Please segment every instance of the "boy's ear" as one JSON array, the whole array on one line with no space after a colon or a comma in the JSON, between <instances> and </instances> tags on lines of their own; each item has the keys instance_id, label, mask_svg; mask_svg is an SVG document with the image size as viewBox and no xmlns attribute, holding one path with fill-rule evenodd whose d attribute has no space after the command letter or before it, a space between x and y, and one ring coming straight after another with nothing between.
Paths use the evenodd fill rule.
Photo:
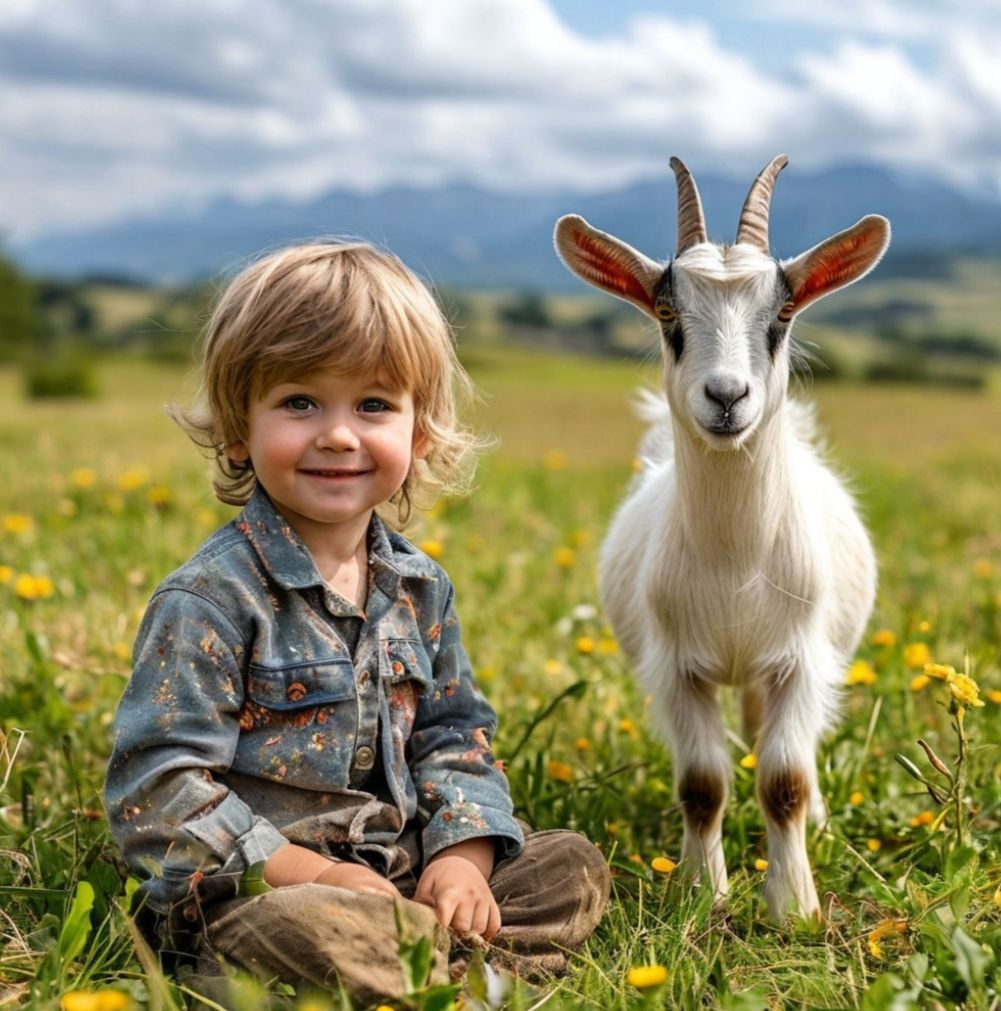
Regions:
<instances>
[{"instance_id":1,"label":"boy's ear","mask_svg":"<svg viewBox=\"0 0 1001 1011\"><path fill-rule=\"evenodd\" d=\"M250 455L245 443L240 441L229 444L226 448L226 456L231 460L237 463L245 463L250 460Z\"/></svg>"}]
</instances>

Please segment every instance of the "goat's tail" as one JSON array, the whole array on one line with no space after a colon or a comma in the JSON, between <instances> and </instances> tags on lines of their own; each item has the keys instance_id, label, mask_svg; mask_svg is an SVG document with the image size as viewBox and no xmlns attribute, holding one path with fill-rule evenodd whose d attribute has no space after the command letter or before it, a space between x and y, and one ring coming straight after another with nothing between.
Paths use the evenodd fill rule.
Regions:
<instances>
[{"instance_id":1,"label":"goat's tail","mask_svg":"<svg viewBox=\"0 0 1001 1011\"><path fill-rule=\"evenodd\" d=\"M663 394L646 388L638 389L633 401L634 410L639 417L648 427L639 445L638 457L644 471L650 467L673 460L674 454L674 443L670 409Z\"/></svg>"}]
</instances>

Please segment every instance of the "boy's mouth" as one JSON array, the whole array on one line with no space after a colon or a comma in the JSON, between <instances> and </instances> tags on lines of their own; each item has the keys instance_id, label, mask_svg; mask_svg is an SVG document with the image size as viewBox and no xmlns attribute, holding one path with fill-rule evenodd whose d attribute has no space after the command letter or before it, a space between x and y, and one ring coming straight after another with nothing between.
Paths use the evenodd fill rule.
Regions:
<instances>
[{"instance_id":1,"label":"boy's mouth","mask_svg":"<svg viewBox=\"0 0 1001 1011\"><path fill-rule=\"evenodd\" d=\"M302 468L299 472L307 476L312 476L322 478L348 478L361 477L371 472L367 470L338 468L329 469L327 468L322 469L314 468Z\"/></svg>"}]
</instances>

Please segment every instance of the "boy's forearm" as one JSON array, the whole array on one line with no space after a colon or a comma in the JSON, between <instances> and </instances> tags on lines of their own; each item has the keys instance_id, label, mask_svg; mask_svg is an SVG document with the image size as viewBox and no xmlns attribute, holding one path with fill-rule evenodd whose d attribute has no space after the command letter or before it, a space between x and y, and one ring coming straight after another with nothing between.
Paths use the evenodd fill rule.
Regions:
<instances>
[{"instance_id":1,"label":"boy's forearm","mask_svg":"<svg viewBox=\"0 0 1001 1011\"><path fill-rule=\"evenodd\" d=\"M478 837L460 842L447 847L436 853L428 862L430 864L444 857L456 856L461 857L474 865L480 872L485 880L489 881L493 871L496 853L496 845L492 837Z\"/></svg>"},{"instance_id":2,"label":"boy's forearm","mask_svg":"<svg viewBox=\"0 0 1001 1011\"><path fill-rule=\"evenodd\" d=\"M267 884L273 887L312 883L321 874L332 866L335 861L308 848L289 843L276 851L267 859L264 869L264 879Z\"/></svg>"}]
</instances>

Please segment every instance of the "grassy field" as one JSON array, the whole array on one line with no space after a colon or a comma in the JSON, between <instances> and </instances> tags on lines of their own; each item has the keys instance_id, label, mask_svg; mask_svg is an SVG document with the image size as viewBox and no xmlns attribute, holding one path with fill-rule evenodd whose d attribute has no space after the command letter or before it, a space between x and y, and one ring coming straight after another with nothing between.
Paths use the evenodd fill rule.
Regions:
<instances>
[{"instance_id":1,"label":"grassy field","mask_svg":"<svg viewBox=\"0 0 1001 1011\"><path fill-rule=\"evenodd\" d=\"M681 819L671 794L670 758L650 734L645 702L595 607L595 558L608 517L625 488L639 427L627 408L630 390L653 373L632 365L479 348L468 361L485 394L476 423L499 437L499 448L483 460L476 494L423 515L412 536L438 550L456 585L466 640L481 683L502 716L496 752L506 759L518 812L537 827L575 827L598 843L615 870L613 907L568 977L547 995L518 990L510 1007L591 1008L993 1008L1001 998L997 952L1001 947L1001 445L1001 397L915 388L823 384L814 392L833 457L851 480L880 554L881 585L876 612L846 686L843 722L821 751L821 780L832 818L812 835L810 848L825 915L820 926L769 925L760 899L764 842L746 743L733 737L734 788L727 812L726 849L732 892L722 910L668 869L680 847ZM0 376L0 1007L67 1008L182 1007L185 995L162 979L134 941L124 911L126 887L105 829L99 796L113 710L128 677L131 639L153 586L233 512L211 499L204 463L159 407L191 389L183 371L133 362L103 366L99 401L54 404L23 402L14 373ZM963 756L943 682L917 680L927 659L970 670L987 705L965 711ZM934 747L959 787L931 767L917 739ZM895 759L899 754L933 784L942 804ZM629 971L651 965L650 986Z\"/></svg>"}]
</instances>

